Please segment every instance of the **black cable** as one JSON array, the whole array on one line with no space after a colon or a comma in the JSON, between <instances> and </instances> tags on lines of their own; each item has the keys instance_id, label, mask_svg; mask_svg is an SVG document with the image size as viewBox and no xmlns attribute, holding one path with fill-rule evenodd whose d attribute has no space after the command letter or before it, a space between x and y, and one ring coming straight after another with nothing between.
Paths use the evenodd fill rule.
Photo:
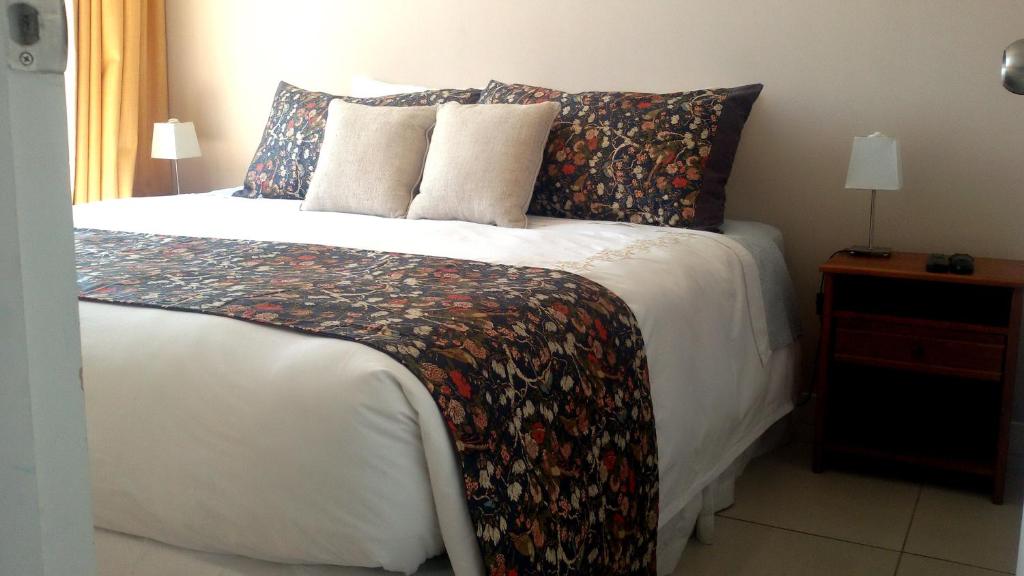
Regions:
<instances>
[{"instance_id":1,"label":"black cable","mask_svg":"<svg viewBox=\"0 0 1024 576\"><path fill-rule=\"evenodd\" d=\"M819 286L815 296L816 313L819 323L818 341L812 361L812 368L810 376L811 382L810 390L802 393L796 403L796 407L801 407L807 404L813 396L814 388L814 381L817 376L819 357L820 359L820 350L823 339L821 334L823 321L823 311L822 306L823 300L824 278L824 273L819 273ZM834 251L825 262L828 262L837 255L848 251L845 249Z\"/></svg>"},{"instance_id":2,"label":"black cable","mask_svg":"<svg viewBox=\"0 0 1024 576\"><path fill-rule=\"evenodd\" d=\"M819 285L816 297L821 296L823 292L824 280L824 273L819 273L820 278ZM829 261L837 255L847 252L847 249L842 249L832 253L825 262ZM819 310L819 319L821 315Z\"/></svg>"}]
</instances>

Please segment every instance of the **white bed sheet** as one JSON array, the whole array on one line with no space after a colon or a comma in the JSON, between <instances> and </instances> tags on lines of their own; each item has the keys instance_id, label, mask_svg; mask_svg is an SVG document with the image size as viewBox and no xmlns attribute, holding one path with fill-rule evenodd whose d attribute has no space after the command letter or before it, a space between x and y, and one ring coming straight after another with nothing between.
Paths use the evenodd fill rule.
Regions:
<instances>
[{"instance_id":1,"label":"white bed sheet","mask_svg":"<svg viewBox=\"0 0 1024 576\"><path fill-rule=\"evenodd\" d=\"M187 548L286 563L381 567L408 573L446 548L456 574L480 574L482 566L460 486L461 479L443 422L425 388L398 362L365 346L212 316L84 302L80 306L96 526ZM217 194L121 201L75 207L76 226L171 234L304 242L455 257L510 264L560 268L587 276L619 294L634 312L643 332L648 354L659 446L662 523L673 517L739 453L792 407L789 389L768 386L771 351L757 268L748 250L728 237L716 234L624 224L532 218L528 230L510 230L468 223L394 220L344 214L299 212L296 201L236 199ZM659 555L659 573L670 572L679 556Z\"/></svg>"},{"instance_id":2,"label":"white bed sheet","mask_svg":"<svg viewBox=\"0 0 1024 576\"><path fill-rule=\"evenodd\" d=\"M387 576L396 574L379 569L336 566L281 564L251 559L235 555L222 555L186 549L146 539L97 528L95 534L97 554L98 576L267 576ZM663 519L659 532L659 555L673 560L665 562L675 564L686 546L692 545L689 537L695 530L701 542L709 544L714 537L715 513L734 504L735 481L742 473L750 460L784 442L789 436L788 423L780 421L738 455L726 454L722 456L722 464L713 479L689 500L686 506L671 518ZM773 352L770 364L769 389L790 390L799 356L799 345L794 343L787 347ZM446 555L427 560L416 572L414 576L450 576L454 573Z\"/></svg>"}]
</instances>

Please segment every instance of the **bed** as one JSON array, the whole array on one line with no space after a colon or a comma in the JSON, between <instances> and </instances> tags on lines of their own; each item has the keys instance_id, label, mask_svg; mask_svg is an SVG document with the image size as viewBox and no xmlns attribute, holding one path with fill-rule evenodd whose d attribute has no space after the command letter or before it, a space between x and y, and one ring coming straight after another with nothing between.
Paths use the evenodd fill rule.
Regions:
<instances>
[{"instance_id":1,"label":"bed","mask_svg":"<svg viewBox=\"0 0 1024 576\"><path fill-rule=\"evenodd\" d=\"M412 373L389 356L363 345L208 315L83 301L80 305L86 402L100 573L113 576L171 574L356 574L381 572L478 574L484 572L447 429L432 399ZM658 574L671 573L698 522L708 539L712 512L731 504L732 481L765 442L765 433L790 412L799 350L790 282L783 259L781 235L771 226L751 222L727 221L722 234L623 223L532 217L524 230L460 222L394 219L338 213L301 212L296 200L234 198L229 190L185 196L117 201L75 207L75 227L171 235L277 241L429 255L573 272L609 288L629 305L644 335L658 439L660 510L658 525Z\"/></svg>"}]
</instances>

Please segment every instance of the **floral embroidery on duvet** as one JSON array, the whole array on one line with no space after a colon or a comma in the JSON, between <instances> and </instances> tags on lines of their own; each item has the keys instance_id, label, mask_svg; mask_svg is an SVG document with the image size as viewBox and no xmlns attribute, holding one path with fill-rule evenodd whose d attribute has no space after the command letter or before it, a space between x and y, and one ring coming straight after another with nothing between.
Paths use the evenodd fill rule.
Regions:
<instances>
[{"instance_id":1,"label":"floral embroidery on duvet","mask_svg":"<svg viewBox=\"0 0 1024 576\"><path fill-rule=\"evenodd\" d=\"M614 293L588 279L563 271L314 245L168 236L83 229L75 230L80 299L211 314L358 342L390 355L418 377L434 399L450 431L463 476L468 507L484 562L490 575L565 574L651 574L655 573L658 514L657 446L643 339L632 312Z\"/></svg>"}]
</instances>

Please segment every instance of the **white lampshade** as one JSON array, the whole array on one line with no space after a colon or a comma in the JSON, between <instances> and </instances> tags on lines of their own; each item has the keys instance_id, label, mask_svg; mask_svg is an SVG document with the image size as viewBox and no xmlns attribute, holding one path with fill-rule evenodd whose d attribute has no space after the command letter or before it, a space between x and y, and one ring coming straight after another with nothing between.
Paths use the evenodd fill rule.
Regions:
<instances>
[{"instance_id":1,"label":"white lampshade","mask_svg":"<svg viewBox=\"0 0 1024 576\"><path fill-rule=\"evenodd\" d=\"M182 122L172 117L167 123L155 123L152 142L152 158L177 160L187 158L201 157L201 153L194 125L192 122Z\"/></svg>"},{"instance_id":2,"label":"white lampshade","mask_svg":"<svg viewBox=\"0 0 1024 576\"><path fill-rule=\"evenodd\" d=\"M855 137L850 159L846 184L846 189L877 190L899 190L902 186L902 173L899 142L895 139L877 132L867 137Z\"/></svg>"}]
</instances>

